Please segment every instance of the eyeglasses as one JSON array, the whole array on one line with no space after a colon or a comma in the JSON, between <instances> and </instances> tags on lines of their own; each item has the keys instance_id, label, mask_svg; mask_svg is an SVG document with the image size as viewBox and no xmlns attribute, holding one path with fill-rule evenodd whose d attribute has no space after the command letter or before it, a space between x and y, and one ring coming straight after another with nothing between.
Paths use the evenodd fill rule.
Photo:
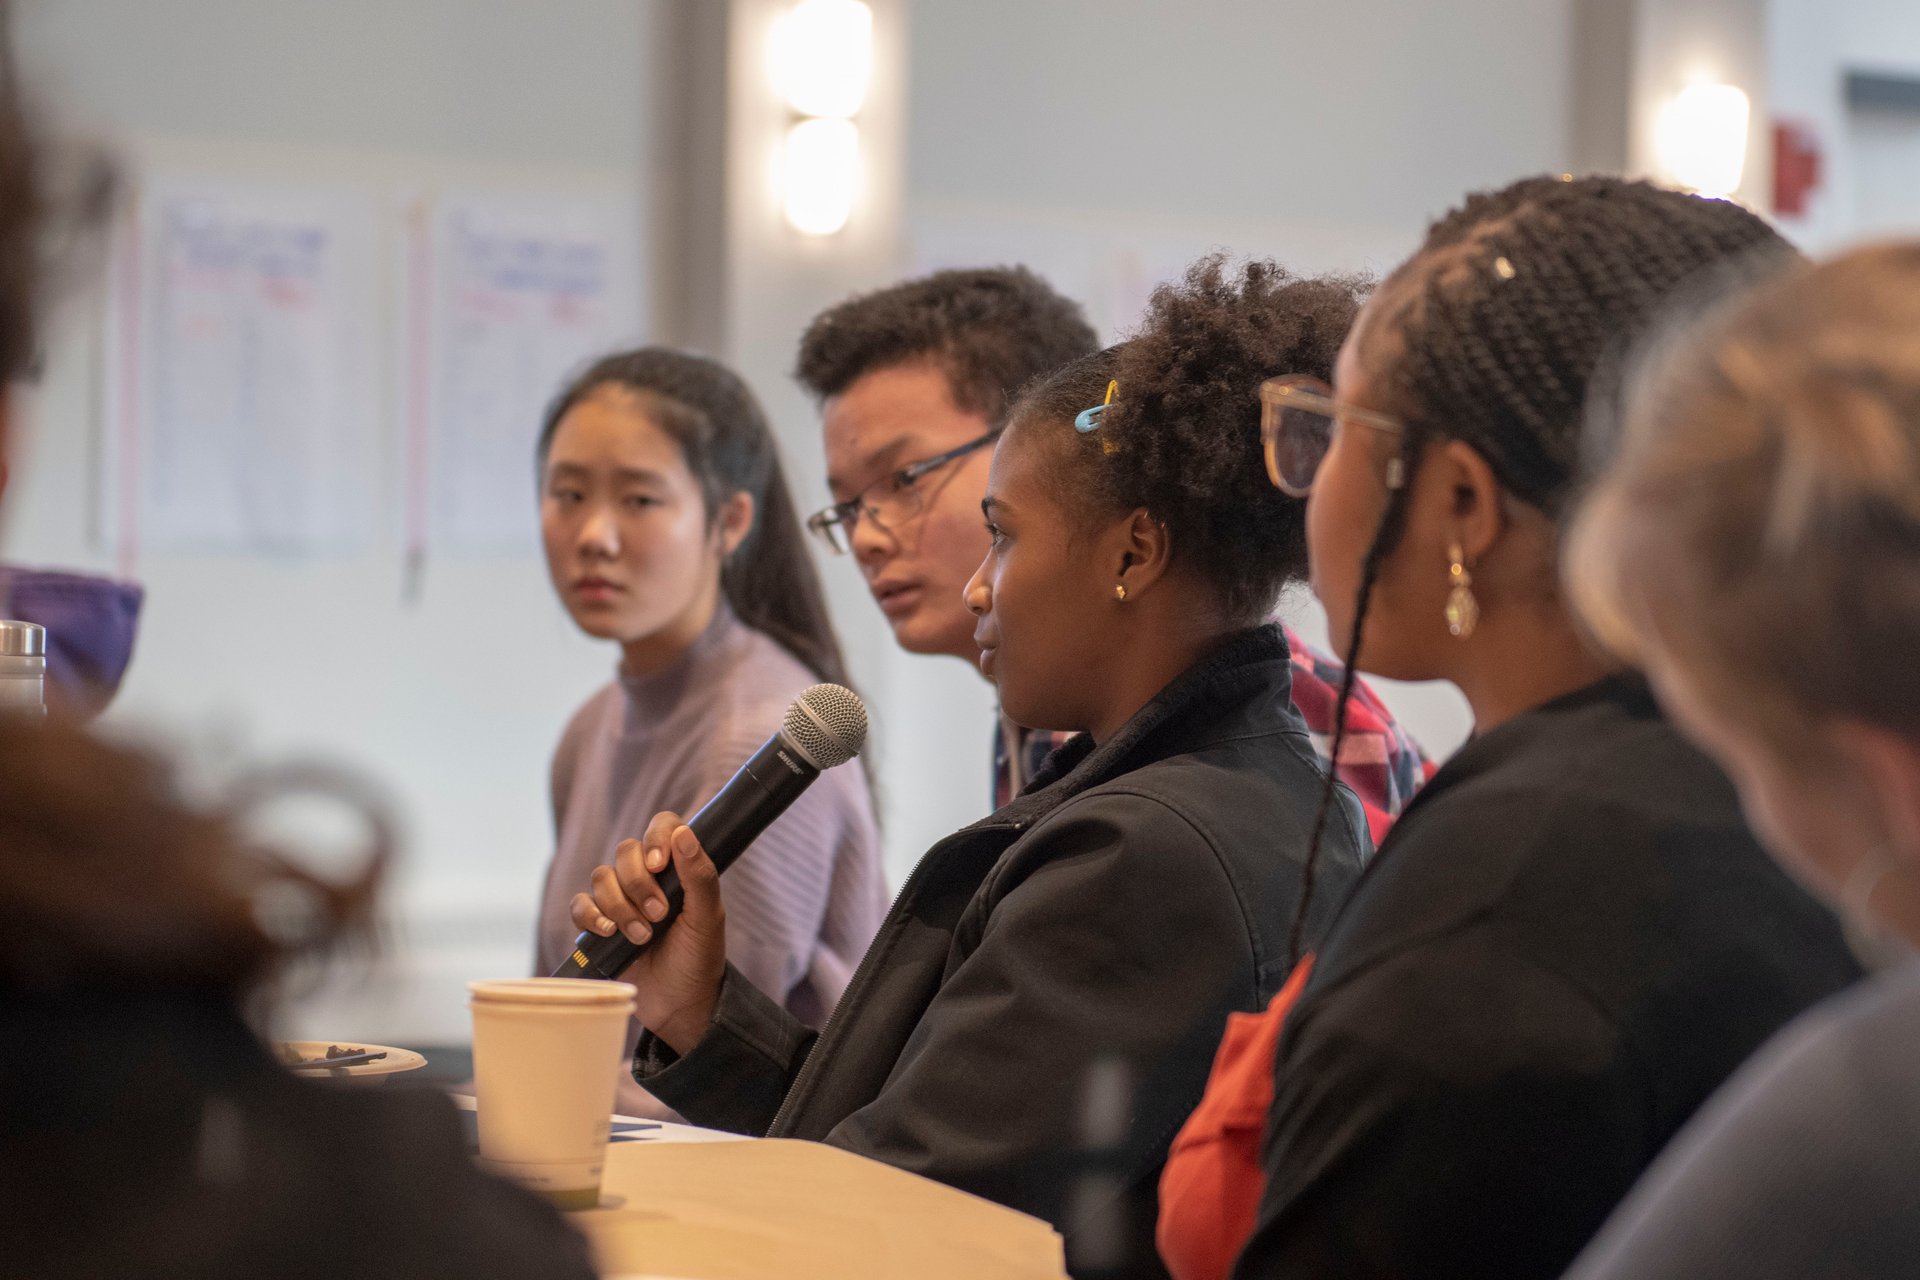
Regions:
<instances>
[{"instance_id":1,"label":"eyeglasses","mask_svg":"<svg viewBox=\"0 0 1920 1280\"><path fill-rule=\"evenodd\" d=\"M1392 417L1337 402L1328 384L1308 376L1286 376L1267 380L1260 386L1262 444L1269 478L1274 486L1290 496L1304 499L1309 493L1318 470L1330 450L1337 425L1348 424L1397 435L1406 435L1407 425ZM1387 486L1397 490L1405 483L1405 464L1397 456L1388 467Z\"/></svg>"},{"instance_id":2,"label":"eyeglasses","mask_svg":"<svg viewBox=\"0 0 1920 1280\"><path fill-rule=\"evenodd\" d=\"M864 517L883 530L896 531L919 515L924 509L928 491L919 481L939 469L995 442L1001 433L998 429L936 456L906 466L887 475L849 499L816 512L807 518L806 527L838 554L848 554L859 521Z\"/></svg>"}]
</instances>

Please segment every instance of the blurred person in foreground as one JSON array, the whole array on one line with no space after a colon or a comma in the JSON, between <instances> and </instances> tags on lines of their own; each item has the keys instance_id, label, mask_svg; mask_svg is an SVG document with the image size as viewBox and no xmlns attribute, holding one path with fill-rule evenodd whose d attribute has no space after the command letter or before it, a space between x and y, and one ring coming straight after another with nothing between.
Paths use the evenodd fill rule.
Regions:
<instances>
[{"instance_id":1,"label":"blurred person in foreground","mask_svg":"<svg viewBox=\"0 0 1920 1280\"><path fill-rule=\"evenodd\" d=\"M380 860L347 884L326 883L244 843L240 814L184 806L167 768L151 757L91 740L64 718L39 725L0 721L0 1158L0 1271L41 1280L69 1277L591 1277L586 1244L543 1200L472 1167L458 1114L447 1097L394 1084L379 1089L294 1078L249 1025L269 1011L272 979L296 956L323 946L366 915Z\"/></svg>"},{"instance_id":2,"label":"blurred person in foreground","mask_svg":"<svg viewBox=\"0 0 1920 1280\"><path fill-rule=\"evenodd\" d=\"M243 842L239 815L184 805L167 768L149 756L90 740L64 715L46 723L0 719L0 1193L0 1272L39 1280L128 1275L148 1277L591 1277L586 1245L544 1201L473 1169L451 1101L406 1089L356 1090L294 1080L250 1029L246 1011L262 1013L269 981L291 956L319 948L366 913L381 857L356 880L336 886L300 872ZM32 368L46 245L103 222L113 183L103 160L85 164L67 200L50 195L46 154L20 108L10 67L0 66L0 371L11 384ZM0 461L5 458L8 412L0 397Z\"/></svg>"},{"instance_id":3,"label":"blurred person in foreground","mask_svg":"<svg viewBox=\"0 0 1920 1280\"><path fill-rule=\"evenodd\" d=\"M1573 1270L1578 1280L1824 1277L1833 1280L1910 1277L1920 1264L1920 976L1908 949L1920 945L1920 490L1920 241L1864 249L1760 289L1652 359L1626 401L1624 448L1581 516L1567 558L1576 601L1609 645L1646 666L1675 722L1729 771L1756 830L1786 868L1842 909L1859 948L1884 971L1858 990L1816 1008L1780 1034L1721 1091L1671 1146Z\"/></svg>"}]
</instances>

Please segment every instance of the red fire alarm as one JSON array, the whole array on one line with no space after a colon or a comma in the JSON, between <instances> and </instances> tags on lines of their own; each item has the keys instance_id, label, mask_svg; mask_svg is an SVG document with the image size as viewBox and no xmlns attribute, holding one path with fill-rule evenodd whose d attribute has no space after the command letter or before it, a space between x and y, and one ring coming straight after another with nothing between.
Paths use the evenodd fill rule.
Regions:
<instances>
[{"instance_id":1,"label":"red fire alarm","mask_svg":"<svg viewBox=\"0 0 1920 1280\"><path fill-rule=\"evenodd\" d=\"M1777 121L1773 129L1773 209L1778 216L1805 217L1809 197L1819 187L1822 176L1822 159L1818 138L1811 126L1799 122Z\"/></svg>"}]
</instances>

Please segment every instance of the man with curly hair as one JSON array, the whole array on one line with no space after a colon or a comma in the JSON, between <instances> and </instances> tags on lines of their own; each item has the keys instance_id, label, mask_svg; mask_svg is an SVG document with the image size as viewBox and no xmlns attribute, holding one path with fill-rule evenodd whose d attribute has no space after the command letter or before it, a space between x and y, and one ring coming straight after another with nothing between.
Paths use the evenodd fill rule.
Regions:
<instances>
[{"instance_id":1,"label":"man with curly hair","mask_svg":"<svg viewBox=\"0 0 1920 1280\"><path fill-rule=\"evenodd\" d=\"M991 452L1014 392L1100 345L1079 307L1024 267L943 270L843 301L815 318L801 340L795 376L820 402L829 484L835 503L809 519L809 527L837 551L854 557L901 647L912 653L953 655L973 665L979 658L962 592L989 545L980 512ZM1243 395L1251 402L1263 377L1294 372L1328 376L1327 368L1271 368L1260 360L1261 290L1227 278L1216 261L1210 286L1167 292L1162 304L1178 313L1181 340L1212 350L1222 367L1208 394ZM1372 691L1356 683L1337 772L1360 798L1376 842L1432 767ZM1295 699L1326 765L1342 666L1289 630ZM1002 722L994 743L996 808L1017 795L1064 736ZM1323 346L1328 362L1345 334L1344 321L1330 314Z\"/></svg>"}]
</instances>

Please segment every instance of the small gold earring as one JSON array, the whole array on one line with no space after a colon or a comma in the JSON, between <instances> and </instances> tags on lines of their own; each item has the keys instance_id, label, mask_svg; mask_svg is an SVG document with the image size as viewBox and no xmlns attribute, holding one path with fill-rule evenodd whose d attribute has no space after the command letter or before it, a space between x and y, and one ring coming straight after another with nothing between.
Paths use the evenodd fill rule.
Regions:
<instances>
[{"instance_id":1,"label":"small gold earring","mask_svg":"<svg viewBox=\"0 0 1920 1280\"><path fill-rule=\"evenodd\" d=\"M1117 601L1123 602L1129 597L1124 583L1118 583L1115 588L1115 597Z\"/></svg>"},{"instance_id":2,"label":"small gold earring","mask_svg":"<svg viewBox=\"0 0 1920 1280\"><path fill-rule=\"evenodd\" d=\"M1465 564L1463 547L1457 542L1450 544L1448 577L1451 586L1444 609L1444 614L1450 635L1464 640L1473 634L1479 617L1479 606L1471 590L1472 578Z\"/></svg>"}]
</instances>

